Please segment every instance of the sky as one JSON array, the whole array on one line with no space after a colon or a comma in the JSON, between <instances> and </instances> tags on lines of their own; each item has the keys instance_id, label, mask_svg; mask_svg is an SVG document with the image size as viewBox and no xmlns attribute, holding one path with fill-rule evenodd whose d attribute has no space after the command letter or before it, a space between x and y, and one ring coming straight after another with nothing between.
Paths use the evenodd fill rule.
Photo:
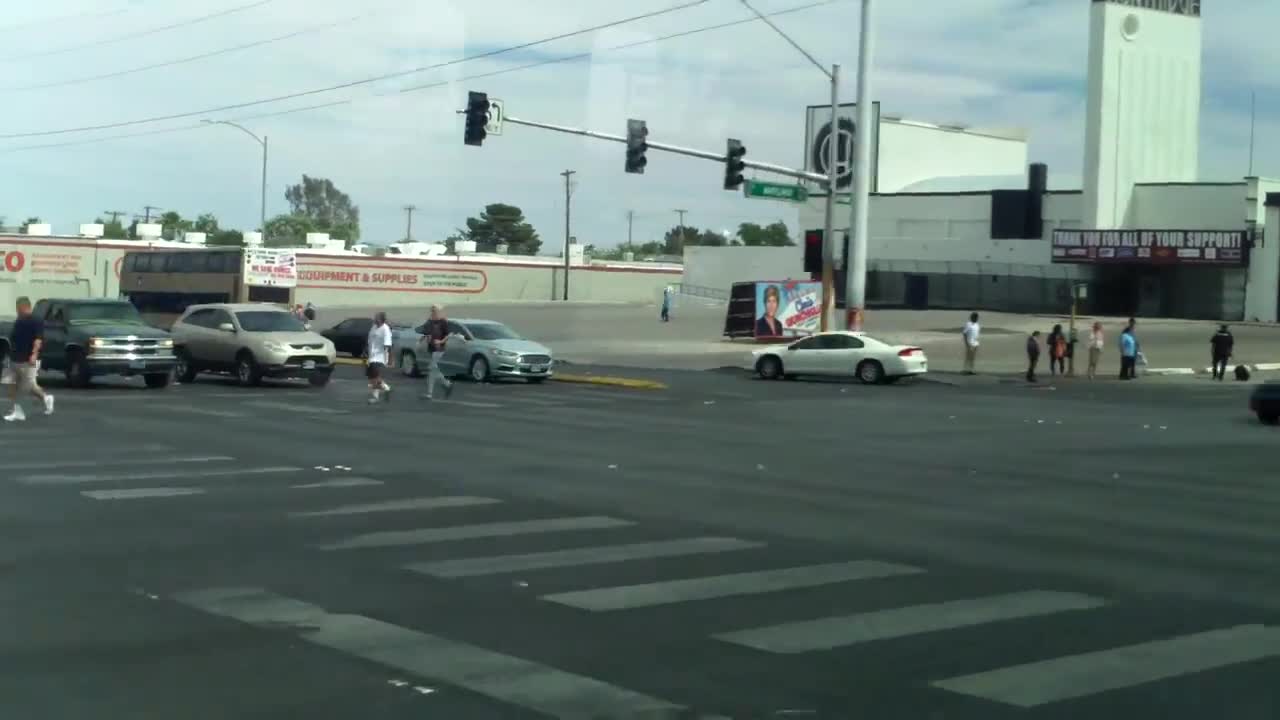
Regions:
<instances>
[{"instance_id":1,"label":"sky","mask_svg":"<svg viewBox=\"0 0 1280 720\"><path fill-rule=\"evenodd\" d=\"M6 42L0 52L0 213L9 225L37 215L66 235L113 209L132 217L149 205L189 216L211 211L224 226L251 230L259 224L262 147L237 129L200 120L233 120L268 141L267 215L288 211L283 191L304 174L329 178L360 207L364 242L390 243L406 237L406 205L414 205L413 237L441 241L490 202L518 205L544 240L544 252L557 252L565 236L565 170L573 170L570 231L581 242L607 248L628 241L628 211L635 243L659 239L684 210L688 226L726 230L744 222L786 222L798 236L796 207L722 190L722 164L650 150L645 175L624 174L624 148L616 143L510 124L479 147L464 146L461 110L470 89L502 100L513 117L622 135L629 117L647 121L651 140L722 153L727 137L742 139L749 159L796 167L803 163L805 106L829 101L829 83L821 71L759 20L672 38L666 36L753 18L740 0L360 0L45 0L39 3L10 3L0 21ZM872 92L884 113L921 121L1026 129L1032 161L1048 163L1051 175L1079 176L1081 170L1089 0L877 0ZM1257 94L1255 175L1280 176L1280 72L1280 47L1254 29L1280 26L1280 3L1270 0L1205 1L1200 176L1207 180L1237 180L1247 172L1252 95ZM843 66L842 98L855 98L859 0L753 0L752 5L770 18L821 63Z\"/></svg>"}]
</instances>

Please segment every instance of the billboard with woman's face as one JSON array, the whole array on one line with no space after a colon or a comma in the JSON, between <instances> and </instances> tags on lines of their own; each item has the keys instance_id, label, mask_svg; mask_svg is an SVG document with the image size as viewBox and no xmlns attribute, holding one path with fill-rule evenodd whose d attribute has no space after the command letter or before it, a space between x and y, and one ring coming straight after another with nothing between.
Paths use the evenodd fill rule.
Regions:
<instances>
[{"instance_id":1,"label":"billboard with woman's face","mask_svg":"<svg viewBox=\"0 0 1280 720\"><path fill-rule=\"evenodd\" d=\"M809 281L784 281L780 282L757 282L756 287L756 311L755 338L790 338L811 334L819 330L821 311L821 283Z\"/></svg>"}]
</instances>

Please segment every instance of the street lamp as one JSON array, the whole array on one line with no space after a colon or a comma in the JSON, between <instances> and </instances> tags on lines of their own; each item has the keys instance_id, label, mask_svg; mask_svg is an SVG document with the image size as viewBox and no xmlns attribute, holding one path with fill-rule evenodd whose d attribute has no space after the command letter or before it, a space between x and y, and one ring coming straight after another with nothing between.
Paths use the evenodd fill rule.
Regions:
<instances>
[{"instance_id":1,"label":"street lamp","mask_svg":"<svg viewBox=\"0 0 1280 720\"><path fill-rule=\"evenodd\" d=\"M261 145L262 149L261 203L260 210L260 228L265 245L266 239L266 202L267 180L268 143L266 135L259 137L251 131L235 122L227 121L219 121L204 119L202 123L213 125L221 124L230 126L240 130L248 135Z\"/></svg>"},{"instance_id":2,"label":"street lamp","mask_svg":"<svg viewBox=\"0 0 1280 720\"><path fill-rule=\"evenodd\" d=\"M834 206L839 174L838 167L840 131L838 121L840 66L836 63L829 70L820 63L806 50L746 0L741 0L742 4L803 55L829 79L831 98L830 131L828 135L827 174L827 194L824 209L824 229L822 251L822 312L820 318L820 331L828 331L835 298L834 285ZM845 258L846 270L849 261Z\"/></svg>"}]
</instances>

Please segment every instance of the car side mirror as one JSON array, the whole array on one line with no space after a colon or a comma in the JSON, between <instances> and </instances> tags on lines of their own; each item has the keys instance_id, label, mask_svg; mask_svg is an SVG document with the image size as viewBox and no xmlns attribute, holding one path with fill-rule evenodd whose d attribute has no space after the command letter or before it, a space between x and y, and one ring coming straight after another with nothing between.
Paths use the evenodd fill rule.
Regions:
<instances>
[{"instance_id":1,"label":"car side mirror","mask_svg":"<svg viewBox=\"0 0 1280 720\"><path fill-rule=\"evenodd\" d=\"M790 351L794 351L797 349L796 346L788 346L787 350Z\"/></svg>"},{"instance_id":2,"label":"car side mirror","mask_svg":"<svg viewBox=\"0 0 1280 720\"><path fill-rule=\"evenodd\" d=\"M231 323L225 323L225 322L218 325L218 330L225 332L230 332L234 333L235 331L234 325Z\"/></svg>"},{"instance_id":3,"label":"car side mirror","mask_svg":"<svg viewBox=\"0 0 1280 720\"><path fill-rule=\"evenodd\" d=\"M303 323L303 325L304 329L309 331L312 329L312 325L309 323Z\"/></svg>"}]
</instances>

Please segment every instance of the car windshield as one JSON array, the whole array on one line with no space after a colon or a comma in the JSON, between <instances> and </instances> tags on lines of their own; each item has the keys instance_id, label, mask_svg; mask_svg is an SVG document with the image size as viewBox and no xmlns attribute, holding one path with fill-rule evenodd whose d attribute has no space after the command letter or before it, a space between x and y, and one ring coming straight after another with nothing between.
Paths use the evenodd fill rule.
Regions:
<instances>
[{"instance_id":1,"label":"car windshield","mask_svg":"<svg viewBox=\"0 0 1280 720\"><path fill-rule=\"evenodd\" d=\"M89 303L81 305L71 305L67 310L69 322L99 322L104 321L143 324L143 319L135 307L129 303Z\"/></svg>"},{"instance_id":2,"label":"car windshield","mask_svg":"<svg viewBox=\"0 0 1280 720\"><path fill-rule=\"evenodd\" d=\"M472 335L479 340L489 340L522 339L521 336L506 326L498 323L484 323L469 325L468 328Z\"/></svg>"},{"instance_id":3,"label":"car windshield","mask_svg":"<svg viewBox=\"0 0 1280 720\"><path fill-rule=\"evenodd\" d=\"M306 330L304 324L290 313L277 311L242 311L235 314L242 330L249 332L302 332Z\"/></svg>"}]
</instances>

